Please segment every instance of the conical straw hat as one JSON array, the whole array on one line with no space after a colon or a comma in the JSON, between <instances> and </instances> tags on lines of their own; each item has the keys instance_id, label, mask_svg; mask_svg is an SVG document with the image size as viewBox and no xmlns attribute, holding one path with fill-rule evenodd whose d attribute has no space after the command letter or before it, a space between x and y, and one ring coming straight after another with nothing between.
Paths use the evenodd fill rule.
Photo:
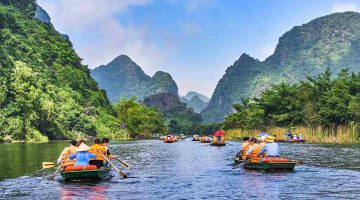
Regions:
<instances>
[{"instance_id":1,"label":"conical straw hat","mask_svg":"<svg viewBox=\"0 0 360 200\"><path fill-rule=\"evenodd\" d=\"M80 143L82 144L78 147L77 152L83 151L87 151L91 148L84 143Z\"/></svg>"}]
</instances>

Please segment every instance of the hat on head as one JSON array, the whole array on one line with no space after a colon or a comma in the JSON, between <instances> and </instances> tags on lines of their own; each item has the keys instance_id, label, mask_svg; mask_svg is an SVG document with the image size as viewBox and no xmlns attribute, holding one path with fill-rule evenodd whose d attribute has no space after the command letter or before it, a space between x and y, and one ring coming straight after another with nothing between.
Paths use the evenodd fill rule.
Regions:
<instances>
[{"instance_id":1,"label":"hat on head","mask_svg":"<svg viewBox=\"0 0 360 200\"><path fill-rule=\"evenodd\" d=\"M84 143L80 143L82 144L78 147L77 152L83 151L87 151L91 148L89 146Z\"/></svg>"},{"instance_id":2,"label":"hat on head","mask_svg":"<svg viewBox=\"0 0 360 200\"><path fill-rule=\"evenodd\" d=\"M260 139L260 141L265 141L266 140L266 136L261 136Z\"/></svg>"},{"instance_id":3,"label":"hat on head","mask_svg":"<svg viewBox=\"0 0 360 200\"><path fill-rule=\"evenodd\" d=\"M275 138L272 136L266 136L266 142L270 143L274 142Z\"/></svg>"}]
</instances>

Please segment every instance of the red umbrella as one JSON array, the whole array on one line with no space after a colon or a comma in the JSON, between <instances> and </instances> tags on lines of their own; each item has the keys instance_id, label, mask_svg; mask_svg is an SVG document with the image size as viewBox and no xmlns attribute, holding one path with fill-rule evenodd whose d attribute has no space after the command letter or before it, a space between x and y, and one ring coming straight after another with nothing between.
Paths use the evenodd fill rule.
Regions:
<instances>
[{"instance_id":1,"label":"red umbrella","mask_svg":"<svg viewBox=\"0 0 360 200\"><path fill-rule=\"evenodd\" d=\"M217 131L212 135L219 137L221 137L225 135L222 131Z\"/></svg>"}]
</instances>

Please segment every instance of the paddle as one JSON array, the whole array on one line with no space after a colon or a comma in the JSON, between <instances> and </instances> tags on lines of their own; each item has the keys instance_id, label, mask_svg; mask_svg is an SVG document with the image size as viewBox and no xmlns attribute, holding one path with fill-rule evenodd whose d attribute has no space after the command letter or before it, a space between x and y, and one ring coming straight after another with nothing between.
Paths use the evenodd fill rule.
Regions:
<instances>
[{"instance_id":1,"label":"paddle","mask_svg":"<svg viewBox=\"0 0 360 200\"><path fill-rule=\"evenodd\" d=\"M129 164L122 160L121 160L118 158L114 156L114 159L118 161L125 167L129 170L131 169L129 168L131 168Z\"/></svg>"},{"instance_id":2,"label":"paddle","mask_svg":"<svg viewBox=\"0 0 360 200\"><path fill-rule=\"evenodd\" d=\"M102 157L108 162L109 162L110 165L124 178L127 178L127 175L120 171L107 157L101 152L99 152Z\"/></svg>"},{"instance_id":3,"label":"paddle","mask_svg":"<svg viewBox=\"0 0 360 200\"><path fill-rule=\"evenodd\" d=\"M66 156L62 161L55 172L54 173L50 178L50 180L54 180L54 179L57 174L57 172L58 174L60 170L62 165L69 155L68 153Z\"/></svg>"},{"instance_id":4,"label":"paddle","mask_svg":"<svg viewBox=\"0 0 360 200\"><path fill-rule=\"evenodd\" d=\"M42 162L43 169L51 168L56 166L57 164L54 162Z\"/></svg>"}]
</instances>

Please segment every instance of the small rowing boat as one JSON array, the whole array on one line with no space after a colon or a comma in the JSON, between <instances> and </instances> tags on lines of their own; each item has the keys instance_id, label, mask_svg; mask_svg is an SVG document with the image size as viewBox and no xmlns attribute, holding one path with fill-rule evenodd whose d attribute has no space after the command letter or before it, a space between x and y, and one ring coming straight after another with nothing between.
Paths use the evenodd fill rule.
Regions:
<instances>
[{"instance_id":1,"label":"small rowing boat","mask_svg":"<svg viewBox=\"0 0 360 200\"><path fill-rule=\"evenodd\" d=\"M247 169L262 171L293 171L296 164L296 162L290 161L288 162L247 162L244 164L244 168Z\"/></svg>"},{"instance_id":2,"label":"small rowing boat","mask_svg":"<svg viewBox=\"0 0 360 200\"><path fill-rule=\"evenodd\" d=\"M102 180L106 178L110 171L110 168L107 168L103 169L94 169L90 170L72 171L64 171L60 172L61 177L66 181L78 181L97 180Z\"/></svg>"},{"instance_id":3,"label":"small rowing boat","mask_svg":"<svg viewBox=\"0 0 360 200\"><path fill-rule=\"evenodd\" d=\"M211 142L211 144L209 145L214 146L225 146L226 144L227 143L217 142Z\"/></svg>"}]
</instances>

